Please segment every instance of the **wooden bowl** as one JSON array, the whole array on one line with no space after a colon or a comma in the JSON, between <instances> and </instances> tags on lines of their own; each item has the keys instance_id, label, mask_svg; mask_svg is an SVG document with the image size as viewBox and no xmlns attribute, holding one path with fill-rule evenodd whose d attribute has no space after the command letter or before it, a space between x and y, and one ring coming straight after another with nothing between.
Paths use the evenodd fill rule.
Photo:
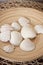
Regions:
<instances>
[{"instance_id":1,"label":"wooden bowl","mask_svg":"<svg viewBox=\"0 0 43 65\"><path fill-rule=\"evenodd\" d=\"M17 62L24 61L22 62L26 61L30 61L39 57L43 55L43 34L39 34L39 36L38 34L36 38L32 40L36 45L36 47L33 51L29 52L25 52L23 51L18 47L13 51L15 52L9 53L5 53L1 48L5 45L9 45L10 43L9 42L5 43L4 43L0 41L0 57L2 57L8 60L13 61L19 61ZM7 23L10 24L13 22L14 22L15 19L17 21L19 17L23 16L29 18L30 19L32 24L34 25L39 24L43 24L43 12L41 12L37 10L30 8L14 8L6 10L0 13L3 15L0 15L0 26L3 24Z\"/></svg>"}]
</instances>

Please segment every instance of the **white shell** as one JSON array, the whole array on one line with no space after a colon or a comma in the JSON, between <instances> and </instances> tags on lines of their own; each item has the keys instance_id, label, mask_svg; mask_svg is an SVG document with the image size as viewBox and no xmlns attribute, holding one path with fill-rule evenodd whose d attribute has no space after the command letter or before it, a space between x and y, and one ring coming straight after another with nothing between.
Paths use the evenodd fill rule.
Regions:
<instances>
[{"instance_id":1,"label":"white shell","mask_svg":"<svg viewBox=\"0 0 43 65\"><path fill-rule=\"evenodd\" d=\"M20 33L16 31L12 31L11 34L11 38L10 43L14 45L19 45L22 40L22 37Z\"/></svg>"},{"instance_id":2,"label":"white shell","mask_svg":"<svg viewBox=\"0 0 43 65\"><path fill-rule=\"evenodd\" d=\"M4 32L9 30L13 30L13 29L9 24L5 24L1 26L1 32Z\"/></svg>"},{"instance_id":3,"label":"white shell","mask_svg":"<svg viewBox=\"0 0 43 65\"><path fill-rule=\"evenodd\" d=\"M9 53L14 51L14 47L10 45L7 45L2 48L5 52Z\"/></svg>"},{"instance_id":4,"label":"white shell","mask_svg":"<svg viewBox=\"0 0 43 65\"><path fill-rule=\"evenodd\" d=\"M4 42L6 42L10 40L10 31L4 31L6 32L2 32L0 35L0 40Z\"/></svg>"},{"instance_id":5,"label":"white shell","mask_svg":"<svg viewBox=\"0 0 43 65\"><path fill-rule=\"evenodd\" d=\"M43 25L36 25L34 28L37 34L38 32L38 34L41 33L43 34Z\"/></svg>"},{"instance_id":6,"label":"white shell","mask_svg":"<svg viewBox=\"0 0 43 65\"><path fill-rule=\"evenodd\" d=\"M23 17L20 17L18 21L21 26L25 26L30 23L30 20L27 19Z\"/></svg>"},{"instance_id":7,"label":"white shell","mask_svg":"<svg viewBox=\"0 0 43 65\"><path fill-rule=\"evenodd\" d=\"M20 49L26 51L31 51L35 49L35 45L30 39L26 39L22 41L20 45Z\"/></svg>"},{"instance_id":8,"label":"white shell","mask_svg":"<svg viewBox=\"0 0 43 65\"><path fill-rule=\"evenodd\" d=\"M17 22L13 22L11 25L14 29L15 30L19 31L21 28L21 27Z\"/></svg>"},{"instance_id":9,"label":"white shell","mask_svg":"<svg viewBox=\"0 0 43 65\"><path fill-rule=\"evenodd\" d=\"M28 26L24 26L21 31L21 34L23 38L32 38L36 37L36 33L35 33L34 29Z\"/></svg>"}]
</instances>

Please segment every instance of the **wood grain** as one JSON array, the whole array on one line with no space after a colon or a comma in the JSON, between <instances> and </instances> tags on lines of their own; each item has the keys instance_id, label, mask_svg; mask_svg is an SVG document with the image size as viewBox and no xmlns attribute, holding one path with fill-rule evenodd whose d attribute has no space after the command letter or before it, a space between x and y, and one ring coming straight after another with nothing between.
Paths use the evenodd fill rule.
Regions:
<instances>
[{"instance_id":1,"label":"wood grain","mask_svg":"<svg viewBox=\"0 0 43 65\"><path fill-rule=\"evenodd\" d=\"M2 45L7 45L11 43L7 42L9 43L2 43L0 40L0 57L2 57L11 61L20 61L18 62L23 61L29 61L37 58L43 55L43 34L39 34L41 35L37 35L37 37L33 40L32 41L36 44L36 48L32 51L30 52L26 52L22 51L18 46L14 51L15 52L9 53L9 54L4 52L1 48L4 46ZM39 24L43 24L43 13L37 10L30 8L25 8L21 7L23 8L13 8L3 11L1 16L0 17L0 26L3 24L7 23L10 24L15 20L17 21L19 17L23 16L27 18L30 18L32 24L34 25Z\"/></svg>"}]
</instances>

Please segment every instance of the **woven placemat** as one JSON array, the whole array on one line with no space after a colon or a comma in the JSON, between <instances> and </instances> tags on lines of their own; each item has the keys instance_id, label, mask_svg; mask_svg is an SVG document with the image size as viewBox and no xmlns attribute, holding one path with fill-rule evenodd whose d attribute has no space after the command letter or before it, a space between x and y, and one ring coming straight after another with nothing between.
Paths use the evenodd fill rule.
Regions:
<instances>
[{"instance_id":1,"label":"woven placemat","mask_svg":"<svg viewBox=\"0 0 43 65\"><path fill-rule=\"evenodd\" d=\"M6 60L2 58L0 58L0 65L43 65L43 56L39 58L29 62L30 61L22 62L14 62L16 61L13 62L8 61L10 60Z\"/></svg>"},{"instance_id":2,"label":"woven placemat","mask_svg":"<svg viewBox=\"0 0 43 65\"><path fill-rule=\"evenodd\" d=\"M15 7L23 7L28 8L26 7L30 8L28 7L33 8L34 8L38 10L43 11L43 3L37 2L33 0L7 0L3 2L0 2L0 11L2 11L6 9L8 9L13 7L17 8ZM29 62L30 61L22 62L14 62L16 61L12 62L11 61L1 58L0 56L0 65L43 65L43 56L37 59L35 59Z\"/></svg>"},{"instance_id":3,"label":"woven placemat","mask_svg":"<svg viewBox=\"0 0 43 65\"><path fill-rule=\"evenodd\" d=\"M0 65L43 65L43 57L41 57L37 59L29 62L28 61L26 62L14 62L16 61L13 62L9 62L11 61L0 58Z\"/></svg>"},{"instance_id":4,"label":"woven placemat","mask_svg":"<svg viewBox=\"0 0 43 65\"><path fill-rule=\"evenodd\" d=\"M27 7L34 8L38 10L43 11L43 3L38 2L33 0L7 0L3 2L0 2L0 10L3 10L8 9L12 7L16 7L14 8L19 7L25 7L26 8ZM43 2L43 1L42 0L42 2Z\"/></svg>"}]
</instances>

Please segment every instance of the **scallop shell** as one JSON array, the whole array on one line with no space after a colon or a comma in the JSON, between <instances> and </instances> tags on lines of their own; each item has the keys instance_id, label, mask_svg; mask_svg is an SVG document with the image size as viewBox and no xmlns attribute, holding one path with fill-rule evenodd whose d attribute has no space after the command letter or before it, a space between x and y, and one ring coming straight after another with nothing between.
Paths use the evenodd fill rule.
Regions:
<instances>
[{"instance_id":1,"label":"scallop shell","mask_svg":"<svg viewBox=\"0 0 43 65\"><path fill-rule=\"evenodd\" d=\"M1 32L4 32L9 30L13 30L13 29L9 24L5 24L1 26Z\"/></svg>"},{"instance_id":2,"label":"scallop shell","mask_svg":"<svg viewBox=\"0 0 43 65\"><path fill-rule=\"evenodd\" d=\"M21 26L24 26L30 23L30 20L25 18L26 17L20 17L18 21Z\"/></svg>"},{"instance_id":3,"label":"scallop shell","mask_svg":"<svg viewBox=\"0 0 43 65\"><path fill-rule=\"evenodd\" d=\"M14 45L18 45L17 46L21 43L22 39L21 33L16 31L12 31L11 34L11 36L10 43Z\"/></svg>"},{"instance_id":4,"label":"scallop shell","mask_svg":"<svg viewBox=\"0 0 43 65\"><path fill-rule=\"evenodd\" d=\"M8 53L9 53L14 51L14 47L10 45L6 45L8 46L3 46L3 50Z\"/></svg>"},{"instance_id":5,"label":"scallop shell","mask_svg":"<svg viewBox=\"0 0 43 65\"><path fill-rule=\"evenodd\" d=\"M33 28L28 26L24 26L21 31L21 34L23 38L32 38L36 37L36 34Z\"/></svg>"},{"instance_id":6,"label":"scallop shell","mask_svg":"<svg viewBox=\"0 0 43 65\"><path fill-rule=\"evenodd\" d=\"M31 51L35 49L35 45L30 39L26 39L22 41L20 45L20 49L24 51Z\"/></svg>"},{"instance_id":7,"label":"scallop shell","mask_svg":"<svg viewBox=\"0 0 43 65\"><path fill-rule=\"evenodd\" d=\"M21 27L17 22L13 22L11 25L14 29L15 30L19 31L21 28Z\"/></svg>"},{"instance_id":8,"label":"scallop shell","mask_svg":"<svg viewBox=\"0 0 43 65\"><path fill-rule=\"evenodd\" d=\"M0 34L0 40L3 42L8 42L10 39L10 31L6 31L1 33Z\"/></svg>"},{"instance_id":9,"label":"scallop shell","mask_svg":"<svg viewBox=\"0 0 43 65\"><path fill-rule=\"evenodd\" d=\"M36 33L40 34L41 32L43 35L43 25L36 25L34 28L36 32Z\"/></svg>"}]
</instances>

